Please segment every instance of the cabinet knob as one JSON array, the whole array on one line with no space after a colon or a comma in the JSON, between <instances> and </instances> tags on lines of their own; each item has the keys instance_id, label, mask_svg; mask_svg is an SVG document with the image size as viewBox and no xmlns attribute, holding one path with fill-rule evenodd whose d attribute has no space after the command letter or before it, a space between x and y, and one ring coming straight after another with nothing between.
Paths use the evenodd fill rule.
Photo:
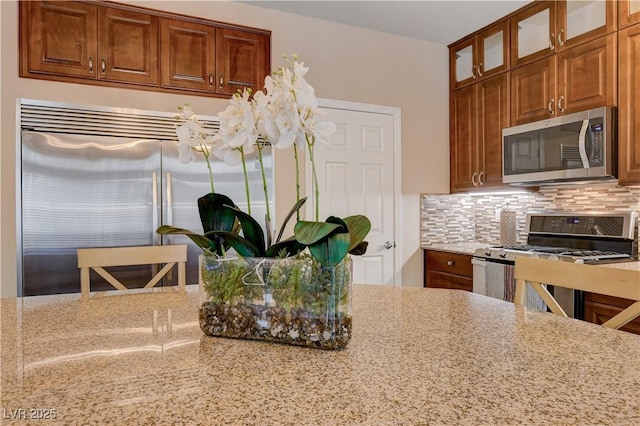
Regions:
<instances>
[{"instance_id":1,"label":"cabinet knob","mask_svg":"<svg viewBox=\"0 0 640 426\"><path fill-rule=\"evenodd\" d=\"M447 263L448 266L453 266L455 265L455 261L451 260L448 260Z\"/></svg>"}]
</instances>

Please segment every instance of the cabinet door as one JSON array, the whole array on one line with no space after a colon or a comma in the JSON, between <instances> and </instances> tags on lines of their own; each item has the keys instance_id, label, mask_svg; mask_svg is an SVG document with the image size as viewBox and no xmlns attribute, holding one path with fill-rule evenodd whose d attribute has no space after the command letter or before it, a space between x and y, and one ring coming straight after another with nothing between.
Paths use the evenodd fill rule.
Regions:
<instances>
[{"instance_id":1,"label":"cabinet door","mask_svg":"<svg viewBox=\"0 0 640 426\"><path fill-rule=\"evenodd\" d=\"M476 37L472 37L458 43L450 48L449 54L450 56L450 88L451 90L463 87L476 81L476 65L477 61L476 54Z\"/></svg>"},{"instance_id":2,"label":"cabinet door","mask_svg":"<svg viewBox=\"0 0 640 426\"><path fill-rule=\"evenodd\" d=\"M623 184L640 184L640 57L640 23L631 27L627 27L619 32L619 97L619 108L618 112L619 120L618 140L619 162L619 182Z\"/></svg>"},{"instance_id":3,"label":"cabinet door","mask_svg":"<svg viewBox=\"0 0 640 426\"><path fill-rule=\"evenodd\" d=\"M207 25L179 20L162 18L161 23L161 87L185 89L204 92L213 92L214 90L215 32L215 27Z\"/></svg>"},{"instance_id":4,"label":"cabinet door","mask_svg":"<svg viewBox=\"0 0 640 426\"><path fill-rule=\"evenodd\" d=\"M511 101L511 125L517 125L539 120L550 118L555 115L555 57L550 57L535 62L511 71L511 89L510 93Z\"/></svg>"},{"instance_id":5,"label":"cabinet door","mask_svg":"<svg viewBox=\"0 0 640 426\"><path fill-rule=\"evenodd\" d=\"M477 74L480 79L488 78L509 69L509 20L504 20L477 34L477 47L478 53Z\"/></svg>"},{"instance_id":6,"label":"cabinet door","mask_svg":"<svg viewBox=\"0 0 640 426\"><path fill-rule=\"evenodd\" d=\"M640 22L640 0L621 0L618 2L619 12L619 26L620 28Z\"/></svg>"},{"instance_id":7,"label":"cabinet door","mask_svg":"<svg viewBox=\"0 0 640 426\"><path fill-rule=\"evenodd\" d=\"M617 26L617 5L615 1L590 0L568 0L557 2L557 11L556 44L558 51L577 45L583 42L603 36L616 30Z\"/></svg>"},{"instance_id":8,"label":"cabinet door","mask_svg":"<svg viewBox=\"0 0 640 426\"><path fill-rule=\"evenodd\" d=\"M515 14L511 18L511 64L512 68L541 58L547 56L555 51L556 43L555 29L556 15L556 1L538 1L533 3L528 7Z\"/></svg>"},{"instance_id":9,"label":"cabinet door","mask_svg":"<svg viewBox=\"0 0 640 426\"><path fill-rule=\"evenodd\" d=\"M98 42L100 58L98 78L115 81L142 84L158 85L158 18L150 15L109 8L100 8L99 17Z\"/></svg>"},{"instance_id":10,"label":"cabinet door","mask_svg":"<svg viewBox=\"0 0 640 426\"><path fill-rule=\"evenodd\" d=\"M22 11L21 19L29 21L27 26L23 20L24 29L28 27L27 40L21 40L21 43L27 42L28 46L22 44L21 49L23 53L23 74L31 72L88 78L95 79L97 70L97 7L85 3L54 1L21 2Z\"/></svg>"},{"instance_id":11,"label":"cabinet door","mask_svg":"<svg viewBox=\"0 0 640 426\"><path fill-rule=\"evenodd\" d=\"M598 107L616 104L616 84L617 80L616 71L616 34L609 35L558 53L557 58L557 114L571 113Z\"/></svg>"},{"instance_id":12,"label":"cabinet door","mask_svg":"<svg viewBox=\"0 0 640 426\"><path fill-rule=\"evenodd\" d=\"M265 76L269 74L270 57L268 37L264 35L237 30L218 28L216 35L216 93L233 94L245 88L251 88L254 92L263 88Z\"/></svg>"},{"instance_id":13,"label":"cabinet door","mask_svg":"<svg viewBox=\"0 0 640 426\"><path fill-rule=\"evenodd\" d=\"M489 79L478 83L476 105L479 170L478 180L479 186L486 188L491 187L508 186L502 183L502 129L509 126L509 115L508 90L509 82L507 72Z\"/></svg>"},{"instance_id":14,"label":"cabinet door","mask_svg":"<svg viewBox=\"0 0 640 426\"><path fill-rule=\"evenodd\" d=\"M450 180L451 192L459 192L475 188L477 184L476 146L475 103L475 86L469 86L450 93Z\"/></svg>"}]
</instances>

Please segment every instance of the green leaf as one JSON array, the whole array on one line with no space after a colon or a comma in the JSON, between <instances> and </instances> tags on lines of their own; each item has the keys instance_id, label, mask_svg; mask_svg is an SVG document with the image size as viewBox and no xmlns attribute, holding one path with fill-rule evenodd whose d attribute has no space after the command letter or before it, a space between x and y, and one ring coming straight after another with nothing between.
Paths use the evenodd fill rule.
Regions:
<instances>
[{"instance_id":1,"label":"green leaf","mask_svg":"<svg viewBox=\"0 0 640 426\"><path fill-rule=\"evenodd\" d=\"M364 255L366 252L368 246L368 242L366 241L362 241L355 247L349 250L349 253L353 255Z\"/></svg>"},{"instance_id":2,"label":"green leaf","mask_svg":"<svg viewBox=\"0 0 640 426\"><path fill-rule=\"evenodd\" d=\"M263 230L258 223L253 217L237 208L238 207L227 206L223 206L223 208L233 211L240 222L244 238L248 240L251 244L257 248L258 252L257 256L264 256L265 248L265 239Z\"/></svg>"},{"instance_id":3,"label":"green leaf","mask_svg":"<svg viewBox=\"0 0 640 426\"><path fill-rule=\"evenodd\" d=\"M222 255L221 246L217 240L212 240L203 235L197 234L189 230L184 229L166 225L162 225L155 231L159 234L176 234L185 235L191 239L197 246L204 250L209 251Z\"/></svg>"},{"instance_id":4,"label":"green leaf","mask_svg":"<svg viewBox=\"0 0 640 426\"><path fill-rule=\"evenodd\" d=\"M290 238L280 241L267 248L265 256L268 257L277 257L283 250L287 252L287 256L295 256L306 248L306 245L299 243L294 237L290 237Z\"/></svg>"},{"instance_id":5,"label":"green leaf","mask_svg":"<svg viewBox=\"0 0 640 426\"><path fill-rule=\"evenodd\" d=\"M258 257L262 255L259 249L247 239L232 232L224 231L210 231L204 235L208 237L215 236L223 241L227 242L230 246L234 248L239 255L245 257Z\"/></svg>"},{"instance_id":6,"label":"green leaf","mask_svg":"<svg viewBox=\"0 0 640 426\"><path fill-rule=\"evenodd\" d=\"M294 228L294 234L297 241L306 245L311 245L327 237L337 229L340 229L341 225L331 223L304 221L298 221Z\"/></svg>"},{"instance_id":7,"label":"green leaf","mask_svg":"<svg viewBox=\"0 0 640 426\"><path fill-rule=\"evenodd\" d=\"M276 239L276 243L278 243L282 237L284 231L288 222L293 216L305 203L308 197L304 197L296 202L285 218L283 222L280 230Z\"/></svg>"},{"instance_id":8,"label":"green leaf","mask_svg":"<svg viewBox=\"0 0 640 426\"><path fill-rule=\"evenodd\" d=\"M342 219L338 217L333 216L329 216L326 220L325 222L327 223L331 223L335 224L340 225L340 230L338 231L344 233L349 232L349 231L348 227L345 221Z\"/></svg>"},{"instance_id":9,"label":"green leaf","mask_svg":"<svg viewBox=\"0 0 640 426\"><path fill-rule=\"evenodd\" d=\"M309 246L309 249L314 258L319 261L322 265L330 267L335 266L341 262L347 254L349 250L349 246L350 238L348 233L336 233L323 240Z\"/></svg>"},{"instance_id":10,"label":"green leaf","mask_svg":"<svg viewBox=\"0 0 640 426\"><path fill-rule=\"evenodd\" d=\"M228 197L222 194L214 193L210 193L198 199L198 207L201 221L205 235L209 231L232 231L236 220L236 214L231 210L224 207L229 206L236 207L232 200Z\"/></svg>"},{"instance_id":11,"label":"green leaf","mask_svg":"<svg viewBox=\"0 0 640 426\"><path fill-rule=\"evenodd\" d=\"M371 227L371 223L369 219L365 216L361 215L356 215L347 217L343 218L343 220L347 225L350 236L350 252L352 252L364 239L370 231ZM364 248L366 252L366 244Z\"/></svg>"}]
</instances>

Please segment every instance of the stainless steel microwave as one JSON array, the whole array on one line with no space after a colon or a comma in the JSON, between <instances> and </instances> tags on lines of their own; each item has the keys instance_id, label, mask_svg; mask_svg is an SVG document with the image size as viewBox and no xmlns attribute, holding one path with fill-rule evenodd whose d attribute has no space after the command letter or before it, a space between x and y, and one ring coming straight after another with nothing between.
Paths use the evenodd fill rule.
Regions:
<instances>
[{"instance_id":1,"label":"stainless steel microwave","mask_svg":"<svg viewBox=\"0 0 640 426\"><path fill-rule=\"evenodd\" d=\"M595 109L503 129L503 182L515 185L533 185L577 181L606 180L615 179L617 175L617 162L615 152L617 147L616 132L616 107L603 107Z\"/></svg>"}]
</instances>

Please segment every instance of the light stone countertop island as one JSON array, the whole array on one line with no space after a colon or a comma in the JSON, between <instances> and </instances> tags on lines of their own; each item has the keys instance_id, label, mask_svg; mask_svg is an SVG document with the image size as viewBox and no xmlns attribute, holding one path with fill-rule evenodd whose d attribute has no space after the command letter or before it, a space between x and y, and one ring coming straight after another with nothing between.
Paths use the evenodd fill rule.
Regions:
<instances>
[{"instance_id":1,"label":"light stone countertop island","mask_svg":"<svg viewBox=\"0 0 640 426\"><path fill-rule=\"evenodd\" d=\"M640 336L532 310L476 294L456 290L380 287L356 284L353 296L354 320L352 339L344 350L326 351L264 342L205 337L198 326L197 291L191 286L186 294L162 292L108 296L81 302L78 295L48 296L1 300L1 425L207 425L509 425L513 424L572 425L640 425Z\"/></svg>"}]
</instances>

